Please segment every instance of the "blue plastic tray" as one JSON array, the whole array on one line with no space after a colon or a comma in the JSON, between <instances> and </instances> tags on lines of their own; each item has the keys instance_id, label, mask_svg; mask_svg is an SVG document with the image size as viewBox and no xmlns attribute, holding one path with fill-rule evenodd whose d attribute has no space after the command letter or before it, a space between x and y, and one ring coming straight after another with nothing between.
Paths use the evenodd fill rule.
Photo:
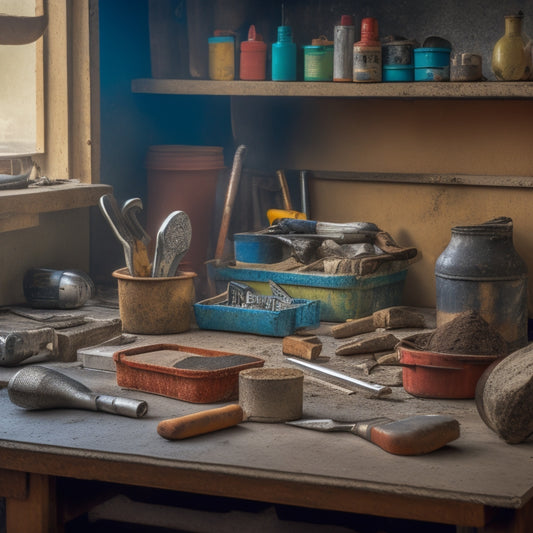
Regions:
<instances>
[{"instance_id":1,"label":"blue plastic tray","mask_svg":"<svg viewBox=\"0 0 533 533\"><path fill-rule=\"evenodd\" d=\"M222 294L194 304L194 311L197 324L202 329L216 330L249 333L268 336L281 337L293 334L296 330L305 327L317 327L320 323L320 301L300 299L294 299L294 307L278 311L244 308L226 305L220 302Z\"/></svg>"},{"instance_id":2,"label":"blue plastic tray","mask_svg":"<svg viewBox=\"0 0 533 533\"><path fill-rule=\"evenodd\" d=\"M348 319L358 318L370 315L375 311L388 307L401 305L404 284L408 269L408 261L391 261L384 272L378 271L373 274L360 277L353 275L336 274L284 272L254 268L244 268L227 265L216 269L215 278L217 282L227 284L228 281L239 281L245 283L261 294L270 293L269 280L276 282L293 298L320 301L320 317L321 321L342 322Z\"/></svg>"}]
</instances>

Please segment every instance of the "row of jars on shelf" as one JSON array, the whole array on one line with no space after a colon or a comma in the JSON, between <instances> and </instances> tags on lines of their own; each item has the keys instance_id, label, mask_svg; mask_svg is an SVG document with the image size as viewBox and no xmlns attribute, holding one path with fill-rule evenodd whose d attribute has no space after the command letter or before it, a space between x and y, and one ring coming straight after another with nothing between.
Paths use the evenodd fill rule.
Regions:
<instances>
[{"instance_id":1,"label":"row of jars on shelf","mask_svg":"<svg viewBox=\"0 0 533 533\"><path fill-rule=\"evenodd\" d=\"M312 40L311 45L303 46L303 81L365 82L456 81L478 81L483 79L481 54L461 53L451 57L452 45L445 39L434 37L427 38L421 47L414 41L389 37L380 42L377 19L369 17L361 21L361 39L355 42L355 28L351 15L342 15L340 24L334 27L334 41L329 41L324 35ZM247 40L240 43L238 59L238 75L236 75L236 55L234 36L218 30L209 40L209 77L213 80L232 80L236 79L261 81L267 79L267 45L251 25ZM505 33L494 46L491 66L496 78L501 81L529 80L532 73L531 43L522 35L523 14L505 16ZM291 26L279 26L277 40L272 46L271 80L276 81L296 81L298 49L292 38Z\"/></svg>"}]
</instances>

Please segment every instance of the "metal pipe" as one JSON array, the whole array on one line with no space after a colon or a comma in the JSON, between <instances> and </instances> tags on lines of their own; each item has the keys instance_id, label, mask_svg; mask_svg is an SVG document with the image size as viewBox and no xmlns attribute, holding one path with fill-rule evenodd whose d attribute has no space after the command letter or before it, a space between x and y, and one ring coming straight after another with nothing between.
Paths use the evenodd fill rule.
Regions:
<instances>
[{"instance_id":1,"label":"metal pipe","mask_svg":"<svg viewBox=\"0 0 533 533\"><path fill-rule=\"evenodd\" d=\"M309 195L308 176L309 172L306 170L301 170L300 173L300 183L301 205L301 211L310 219L309 199Z\"/></svg>"},{"instance_id":2,"label":"metal pipe","mask_svg":"<svg viewBox=\"0 0 533 533\"><path fill-rule=\"evenodd\" d=\"M359 387L372 392L379 397L390 394L392 391L389 387L380 385L372 384L346 375L331 369L305 361L289 357L286 359L291 362L314 370L337 378L355 385Z\"/></svg>"}]
</instances>

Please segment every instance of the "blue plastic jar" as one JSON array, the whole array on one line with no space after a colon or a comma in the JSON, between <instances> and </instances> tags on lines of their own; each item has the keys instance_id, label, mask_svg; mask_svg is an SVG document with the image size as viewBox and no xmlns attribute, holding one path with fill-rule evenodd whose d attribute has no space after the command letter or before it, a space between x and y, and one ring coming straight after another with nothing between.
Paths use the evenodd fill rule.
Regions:
<instances>
[{"instance_id":1,"label":"blue plastic jar","mask_svg":"<svg viewBox=\"0 0 533 533\"><path fill-rule=\"evenodd\" d=\"M412 82L414 79L414 67L411 65L399 65L383 65L382 80L384 82Z\"/></svg>"},{"instance_id":2,"label":"blue plastic jar","mask_svg":"<svg viewBox=\"0 0 533 533\"><path fill-rule=\"evenodd\" d=\"M415 81L449 81L450 77L450 58L451 50L448 48L416 48L414 51L414 64L415 68L414 77Z\"/></svg>"}]
</instances>

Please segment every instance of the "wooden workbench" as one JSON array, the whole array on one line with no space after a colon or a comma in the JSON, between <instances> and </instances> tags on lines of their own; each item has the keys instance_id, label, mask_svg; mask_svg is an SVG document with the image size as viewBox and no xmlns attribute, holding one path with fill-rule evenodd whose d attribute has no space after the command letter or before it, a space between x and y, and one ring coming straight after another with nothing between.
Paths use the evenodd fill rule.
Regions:
<instances>
[{"instance_id":1,"label":"wooden workbench","mask_svg":"<svg viewBox=\"0 0 533 533\"><path fill-rule=\"evenodd\" d=\"M279 424L244 423L235 427L183 441L166 441L155 432L159 421L216 406L194 404L117 387L114 373L86 369L77 363L52 363L57 369L77 379L99 392L146 400L149 405L148 415L140 420L94 412L74 410L26 411L9 402L6 388L0 389L0 495L6 498L7 532L30 533L61 531L61 523L69 517L70 494L60 493L58 480L99 481L141 487L148 487L312 508L443 523L489 531L530 532L533 527L533 440L511 447L483 424L472 400L443 401L414 398L397 386L389 398L371 399L364 393L348 394L344 389L309 378L304 381L304 416L353 420L382 416L394 418L427 413L453 414L461 424L461 437L437 452L417 457L394 456L351 434L321 433ZM281 339L193 330L176 336L138 338L135 344L150 344L164 341L262 356L268 366L288 366L281 351ZM333 355L336 339L321 336L324 343L323 355ZM332 356L329 365L343 365L345 371L353 361ZM1 368L0 383L5 383L17 369Z\"/></svg>"}]
</instances>

